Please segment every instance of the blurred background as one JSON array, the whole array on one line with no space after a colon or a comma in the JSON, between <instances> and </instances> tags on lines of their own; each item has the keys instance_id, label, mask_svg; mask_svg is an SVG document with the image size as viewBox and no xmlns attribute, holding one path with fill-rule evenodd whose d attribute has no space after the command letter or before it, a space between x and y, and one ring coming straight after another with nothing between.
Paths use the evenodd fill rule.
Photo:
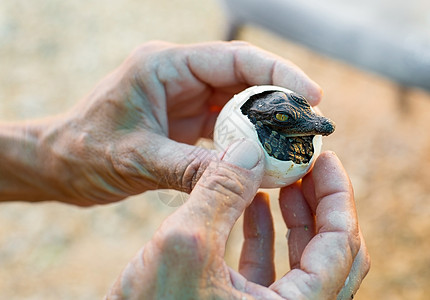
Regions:
<instances>
[{"instance_id":1,"label":"blurred background","mask_svg":"<svg viewBox=\"0 0 430 300\"><path fill-rule=\"evenodd\" d=\"M118 66L137 45L154 39L180 43L191 43L223 39L228 36L247 41L292 61L323 87L324 97L320 107L325 114L336 122L337 128L334 134L324 139L324 148L337 152L351 177L354 186L360 223L372 258L372 268L355 299L427 299L430 292L430 94L423 89L403 87L414 82L425 88L430 71L427 67L429 51L423 51L421 37L430 37L430 9L426 1L407 2L413 9L405 18L394 15L403 10L396 6L400 1L381 1L369 6L370 1L363 1L364 9L357 9L331 1L336 13L344 16L342 26L336 26L328 11L309 2L304 8L285 12L286 19L295 16L291 31L281 28L283 17L277 20L279 27L268 24L262 16L253 17L244 1L229 1L238 5L227 13L225 3L214 0L114 0L110 1L2 0L0 4L0 121L18 121L43 117L65 111L91 90L101 78ZM177 209L159 192L149 192L116 204L85 209L54 203L35 204L9 203L0 205L0 299L100 299L132 256L152 235L163 219ZM270 190L270 195L277 229L276 256L279 277L289 269L284 226L278 209L277 190ZM240 220L229 239L227 260L236 269L242 241ZM391 24L372 23L379 10L394 18L401 29L392 37ZM406 49L406 63L394 65L384 60L385 56L399 60ZM345 41L341 34L336 29L347 28L355 34ZM324 35L308 36L309 30L322 30L327 25ZM339 52L335 46L343 42L348 47ZM411 72L417 76L395 76L404 72ZM358 29L351 29L347 24L358 24ZM420 22L409 27L411 19ZM381 3L392 3L386 10ZM379 38L387 39L385 43L378 44ZM168 197L174 197L175 193L167 192ZM363 15L367 27L361 24Z\"/></svg>"}]
</instances>

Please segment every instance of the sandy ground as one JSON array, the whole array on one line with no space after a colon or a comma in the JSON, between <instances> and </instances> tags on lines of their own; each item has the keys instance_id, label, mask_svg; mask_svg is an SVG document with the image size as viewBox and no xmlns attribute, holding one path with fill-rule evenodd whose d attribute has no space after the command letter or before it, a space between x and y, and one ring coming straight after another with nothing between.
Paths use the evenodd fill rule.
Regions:
<instances>
[{"instance_id":1,"label":"sandy ground","mask_svg":"<svg viewBox=\"0 0 430 300\"><path fill-rule=\"evenodd\" d=\"M427 299L430 292L430 128L430 94L411 89L402 105L396 85L376 76L328 59L255 28L248 28L241 33L241 38L294 61L323 87L325 94L321 109L338 124L336 132L325 140L324 148L336 151L344 163L354 185L360 222L372 259L372 268L355 299ZM67 110L92 88L100 78L119 65L131 50L140 43L155 39L186 43L221 39L223 26L222 14L216 1L177 0L123 0L103 1L3 0L0 5L0 120L22 120L46 116ZM176 209L162 203L159 192L150 192L113 205L84 209L53 203L32 205L21 203L2 204L0 208L0 299L100 299L126 263L151 236L162 220ZM277 262L279 275L289 270L286 258L285 229L280 219L275 190L270 191L277 228ZM227 259L232 267L236 267L241 241L240 226L232 232Z\"/></svg>"}]
</instances>

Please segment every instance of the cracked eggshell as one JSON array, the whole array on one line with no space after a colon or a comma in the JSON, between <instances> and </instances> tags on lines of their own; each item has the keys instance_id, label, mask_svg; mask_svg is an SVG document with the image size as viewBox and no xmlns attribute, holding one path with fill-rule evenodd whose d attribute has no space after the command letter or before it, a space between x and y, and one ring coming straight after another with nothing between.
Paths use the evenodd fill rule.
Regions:
<instances>
[{"instance_id":1,"label":"cracked eggshell","mask_svg":"<svg viewBox=\"0 0 430 300\"><path fill-rule=\"evenodd\" d=\"M233 142L242 138L247 138L256 141L263 151L265 158L265 172L260 188L276 188L286 186L291 184L303 177L311 168L315 160L321 152L322 143L322 139L321 135L316 135L313 140L314 154L309 163L303 164L296 164L291 161L283 161L276 159L268 154L260 143L254 126L247 116L243 115L240 109L243 104L253 95L268 91L280 91L289 94L293 92L283 87L265 85L267 86L254 86L247 89L236 95L224 106L219 115L216 122L214 132L214 143L217 150L221 152L225 151Z\"/></svg>"}]
</instances>

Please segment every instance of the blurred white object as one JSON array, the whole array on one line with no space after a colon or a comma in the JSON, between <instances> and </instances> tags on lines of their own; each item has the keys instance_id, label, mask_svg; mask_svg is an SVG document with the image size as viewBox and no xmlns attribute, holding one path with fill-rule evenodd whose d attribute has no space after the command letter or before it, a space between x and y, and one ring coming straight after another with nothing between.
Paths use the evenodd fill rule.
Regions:
<instances>
[{"instance_id":1,"label":"blurred white object","mask_svg":"<svg viewBox=\"0 0 430 300\"><path fill-rule=\"evenodd\" d=\"M226 12L228 23L227 39L235 39L239 28L247 23L259 26L276 33L288 39L302 44L316 51L347 62L358 67L375 72L405 86L415 86L430 90L430 0L413 0L409 1L391 0L364 0L360 1L344 0L303 0L299 1L289 0L220 0Z\"/></svg>"}]
</instances>

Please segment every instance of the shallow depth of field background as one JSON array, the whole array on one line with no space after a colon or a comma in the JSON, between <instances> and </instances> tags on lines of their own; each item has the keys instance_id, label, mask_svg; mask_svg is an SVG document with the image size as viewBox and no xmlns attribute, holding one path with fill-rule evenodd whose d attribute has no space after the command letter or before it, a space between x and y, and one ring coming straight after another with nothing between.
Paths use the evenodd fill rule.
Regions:
<instances>
[{"instance_id":1,"label":"shallow depth of field background","mask_svg":"<svg viewBox=\"0 0 430 300\"><path fill-rule=\"evenodd\" d=\"M398 87L387 80L326 58L257 28L248 27L240 33L240 38L291 60L324 88L324 96L320 109L337 124L336 133L324 139L324 148L337 152L351 177L354 186L360 223L372 258L372 268L355 299L428 299L430 289L430 94L417 90L410 90L405 103L399 100ZM0 4L0 120L17 121L47 116L65 111L91 90L102 77L118 66L137 45L153 39L182 43L190 43L222 39L224 26L223 14L216 0L158 0L69 1L49 0L3 0ZM150 192L116 204L86 209L54 203L35 204L9 203L0 205L0 299L100 299L131 257L151 236L163 219L176 209L162 202L164 194ZM288 270L285 230L280 217L275 190L270 192L276 222L278 277ZM226 259L232 267L236 267L241 241L240 222L231 235Z\"/></svg>"}]
</instances>

